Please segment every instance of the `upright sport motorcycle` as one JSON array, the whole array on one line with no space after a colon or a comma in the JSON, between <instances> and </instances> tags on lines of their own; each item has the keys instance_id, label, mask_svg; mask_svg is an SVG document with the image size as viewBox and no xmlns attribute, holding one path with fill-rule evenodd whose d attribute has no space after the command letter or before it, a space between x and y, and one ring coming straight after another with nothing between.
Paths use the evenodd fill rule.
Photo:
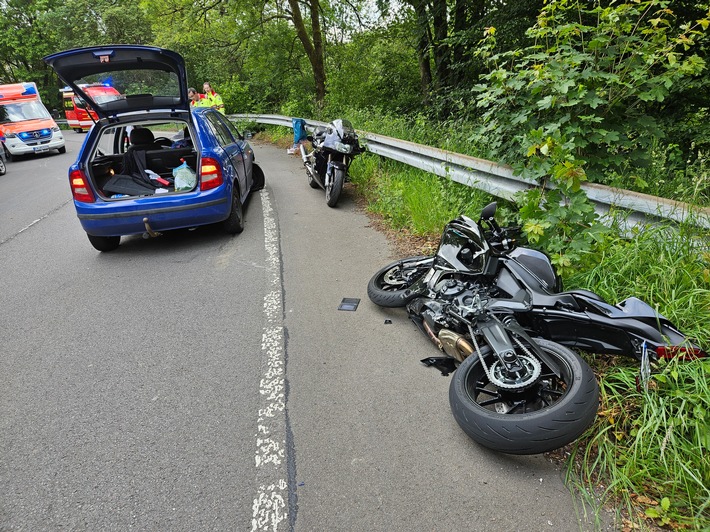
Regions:
<instances>
[{"instance_id":1,"label":"upright sport motorcycle","mask_svg":"<svg viewBox=\"0 0 710 532\"><path fill-rule=\"evenodd\" d=\"M410 317L445 355L422 360L426 364L438 367L445 375L454 371L448 398L456 421L469 436L488 448L514 454L533 454L554 450L574 440L593 422L598 406L598 386L590 366L572 350L632 356L646 362L651 358L680 356L693 357L707 356L699 347L692 345L674 325L638 298L632 297L612 306L598 295L586 290L561 291L561 282L546 254L516 245L517 228L501 228L495 220L496 202L484 207L478 223L464 216L446 224L436 255L399 260L379 270L368 283L368 297L382 307L406 307Z\"/></svg>"},{"instance_id":2,"label":"upright sport motorcycle","mask_svg":"<svg viewBox=\"0 0 710 532\"><path fill-rule=\"evenodd\" d=\"M327 204L331 207L336 206L345 183L348 179L348 169L354 157L364 151L360 146L358 136L350 121L338 119L332 122L327 126L318 126L311 135L306 136L312 145L312 151L308 154L302 143L300 146L301 156L305 166L309 185L313 188L322 188L325 192Z\"/></svg>"}]
</instances>

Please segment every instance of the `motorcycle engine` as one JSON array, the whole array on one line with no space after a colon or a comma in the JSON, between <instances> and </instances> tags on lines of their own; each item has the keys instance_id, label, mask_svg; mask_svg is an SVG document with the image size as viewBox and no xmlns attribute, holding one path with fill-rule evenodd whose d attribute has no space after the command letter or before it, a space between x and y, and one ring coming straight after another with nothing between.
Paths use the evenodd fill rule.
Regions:
<instances>
[{"instance_id":1,"label":"motorcycle engine","mask_svg":"<svg viewBox=\"0 0 710 532\"><path fill-rule=\"evenodd\" d=\"M435 286L435 289L439 295L440 295L445 299L449 299L463 292L466 288L466 284L458 279L447 279L442 281Z\"/></svg>"},{"instance_id":2,"label":"motorcycle engine","mask_svg":"<svg viewBox=\"0 0 710 532\"><path fill-rule=\"evenodd\" d=\"M440 281L434 288L437 295L437 299L445 300L450 303L460 316L468 312L477 298L483 301L495 296L494 291L494 287L478 280L472 281L465 281L460 279L451 278Z\"/></svg>"}]
</instances>

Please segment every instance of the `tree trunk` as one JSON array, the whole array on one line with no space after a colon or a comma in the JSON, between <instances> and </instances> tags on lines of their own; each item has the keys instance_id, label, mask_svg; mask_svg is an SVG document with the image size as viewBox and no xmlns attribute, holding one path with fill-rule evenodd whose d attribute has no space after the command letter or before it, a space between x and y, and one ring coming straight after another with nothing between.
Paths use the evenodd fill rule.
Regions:
<instances>
[{"instance_id":1,"label":"tree trunk","mask_svg":"<svg viewBox=\"0 0 710 532\"><path fill-rule=\"evenodd\" d=\"M483 0L455 0L455 3L452 15L453 19L453 34L454 36L463 34L470 26L473 21L481 18L483 14ZM457 87L468 81L466 74L467 69L466 54L469 46L460 39L452 47L452 62L451 83L453 87Z\"/></svg>"},{"instance_id":2,"label":"tree trunk","mask_svg":"<svg viewBox=\"0 0 710 532\"><path fill-rule=\"evenodd\" d=\"M445 42L448 36L448 23L447 4L446 0L433 0L431 6L434 29L434 38L433 45L434 59L436 70L436 85L439 90L444 89L449 87L451 82L450 77L450 66L451 62L449 45Z\"/></svg>"},{"instance_id":3,"label":"tree trunk","mask_svg":"<svg viewBox=\"0 0 710 532\"><path fill-rule=\"evenodd\" d=\"M312 67L316 91L316 98L319 105L322 106L324 102L326 94L326 76L325 72L323 38L320 24L319 9L319 0L308 0L309 7L311 12L312 40L309 35L303 20L298 0L288 0L292 15L292 19L299 39L300 40L310 62Z\"/></svg>"},{"instance_id":4,"label":"tree trunk","mask_svg":"<svg viewBox=\"0 0 710 532\"><path fill-rule=\"evenodd\" d=\"M432 83L432 75L430 61L429 45L430 41L429 23L426 8L425 0L411 0L410 4L414 7L417 21L416 49L420 76L420 87L423 101L426 105L428 101Z\"/></svg>"}]
</instances>

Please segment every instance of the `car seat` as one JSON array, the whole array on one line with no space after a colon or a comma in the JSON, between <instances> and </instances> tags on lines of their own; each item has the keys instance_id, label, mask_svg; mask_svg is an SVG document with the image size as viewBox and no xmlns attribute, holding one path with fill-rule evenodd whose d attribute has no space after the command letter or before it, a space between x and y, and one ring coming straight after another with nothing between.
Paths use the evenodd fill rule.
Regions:
<instances>
[{"instance_id":1,"label":"car seat","mask_svg":"<svg viewBox=\"0 0 710 532\"><path fill-rule=\"evenodd\" d=\"M156 143L155 138L151 130L143 127L134 127L129 134L130 146L136 149L150 150L153 149L160 149L162 145L161 143Z\"/></svg>"},{"instance_id":2,"label":"car seat","mask_svg":"<svg viewBox=\"0 0 710 532\"><path fill-rule=\"evenodd\" d=\"M161 149L161 146L155 144L155 139L152 131L146 128L138 127L132 129L129 136L130 144L123 157L123 168L122 173L127 175L138 176L145 180L146 160L145 152L148 150Z\"/></svg>"}]
</instances>

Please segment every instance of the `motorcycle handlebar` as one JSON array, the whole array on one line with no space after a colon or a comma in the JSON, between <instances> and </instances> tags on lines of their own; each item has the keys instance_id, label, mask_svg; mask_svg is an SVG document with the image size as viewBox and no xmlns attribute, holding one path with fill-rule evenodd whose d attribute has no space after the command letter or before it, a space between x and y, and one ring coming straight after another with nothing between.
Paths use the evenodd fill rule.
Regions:
<instances>
[{"instance_id":1,"label":"motorcycle handlebar","mask_svg":"<svg viewBox=\"0 0 710 532\"><path fill-rule=\"evenodd\" d=\"M508 251L513 249L517 246L521 236L522 236L522 227L518 226L513 226L502 228L498 225L498 231L491 231L486 234L486 239L493 248Z\"/></svg>"}]
</instances>

